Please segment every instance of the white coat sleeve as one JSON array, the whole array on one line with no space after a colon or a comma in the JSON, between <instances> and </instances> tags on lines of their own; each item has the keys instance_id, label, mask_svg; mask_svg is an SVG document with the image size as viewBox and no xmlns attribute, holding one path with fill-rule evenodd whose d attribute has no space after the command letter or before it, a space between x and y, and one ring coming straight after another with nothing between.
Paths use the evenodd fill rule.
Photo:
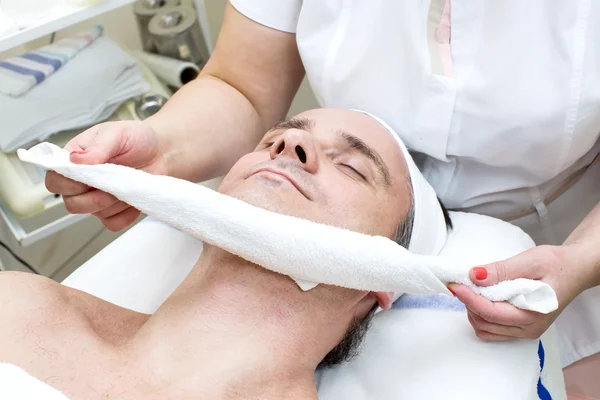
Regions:
<instances>
[{"instance_id":1,"label":"white coat sleeve","mask_svg":"<svg viewBox=\"0 0 600 400\"><path fill-rule=\"evenodd\" d=\"M233 7L242 14L256 22L271 28L282 31L291 33L295 33L302 4L302 0L229 0Z\"/></svg>"}]
</instances>

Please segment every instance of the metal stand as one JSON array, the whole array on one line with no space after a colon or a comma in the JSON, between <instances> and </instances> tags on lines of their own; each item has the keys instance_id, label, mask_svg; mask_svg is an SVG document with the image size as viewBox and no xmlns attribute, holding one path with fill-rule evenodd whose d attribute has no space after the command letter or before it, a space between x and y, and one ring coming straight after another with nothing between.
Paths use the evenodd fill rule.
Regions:
<instances>
[{"instance_id":1,"label":"metal stand","mask_svg":"<svg viewBox=\"0 0 600 400\"><path fill-rule=\"evenodd\" d=\"M90 216L88 214L70 214L62 217L45 225L30 232L26 232L17 219L10 211L6 211L0 204L0 216L5 222L19 244L21 246L25 247L44 239L63 229L64 229Z\"/></svg>"}]
</instances>

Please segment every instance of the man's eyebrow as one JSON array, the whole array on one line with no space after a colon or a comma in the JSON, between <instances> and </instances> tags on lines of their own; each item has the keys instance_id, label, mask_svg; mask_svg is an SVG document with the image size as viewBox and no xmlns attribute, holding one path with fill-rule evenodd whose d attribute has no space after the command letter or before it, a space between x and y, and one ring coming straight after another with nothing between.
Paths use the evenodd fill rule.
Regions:
<instances>
[{"instance_id":1,"label":"man's eyebrow","mask_svg":"<svg viewBox=\"0 0 600 400\"><path fill-rule=\"evenodd\" d=\"M374 163L383 179L385 186L389 187L391 184L390 173L385 163L379 154L374 149L369 146L361 139L354 135L342 130L338 130L336 134L347 143L349 147L360 153L369 159Z\"/></svg>"},{"instance_id":2,"label":"man's eyebrow","mask_svg":"<svg viewBox=\"0 0 600 400\"><path fill-rule=\"evenodd\" d=\"M296 129L309 131L314 125L314 121L310 119L306 118L292 118L286 121L279 122L270 129L269 132L280 130L292 129Z\"/></svg>"}]
</instances>

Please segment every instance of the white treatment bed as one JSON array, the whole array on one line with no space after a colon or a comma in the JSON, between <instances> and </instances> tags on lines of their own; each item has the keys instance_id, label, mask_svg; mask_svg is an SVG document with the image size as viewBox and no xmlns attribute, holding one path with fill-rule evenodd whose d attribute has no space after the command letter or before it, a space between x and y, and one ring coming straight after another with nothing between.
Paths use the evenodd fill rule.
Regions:
<instances>
[{"instance_id":1,"label":"white treatment bed","mask_svg":"<svg viewBox=\"0 0 600 400\"><path fill-rule=\"evenodd\" d=\"M316 375L320 399L429 399L436 398L470 400L488 399L567 399L553 326L539 341L522 340L502 343L486 343L476 338L468 322L464 308L458 300L444 295L404 295L395 304L392 310L378 314L366 339L361 354L354 360L342 366ZM140 312L153 313L186 276L202 251L202 242L151 218L147 218L104 249L67 278L63 283L114 303ZM475 265L506 258L533 246L532 240L519 229L505 222L473 214L451 213L455 227L441 255L460 262Z\"/></svg>"}]
</instances>

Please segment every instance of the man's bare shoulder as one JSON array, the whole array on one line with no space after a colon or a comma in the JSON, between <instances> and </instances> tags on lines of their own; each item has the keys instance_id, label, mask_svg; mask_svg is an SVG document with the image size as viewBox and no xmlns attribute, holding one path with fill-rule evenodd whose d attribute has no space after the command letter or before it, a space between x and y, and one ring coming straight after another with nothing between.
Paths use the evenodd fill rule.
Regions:
<instances>
[{"instance_id":1,"label":"man's bare shoulder","mask_svg":"<svg viewBox=\"0 0 600 400\"><path fill-rule=\"evenodd\" d=\"M91 334L95 334L110 342L117 342L128 334L133 334L138 327L146 320L148 316L122 308L91 295L60 284L48 278L27 273L15 272L0 272L0 318L3 322L4 329L0 327L0 337L5 339L8 334L20 334L24 327L34 327L38 329L49 329L56 331L63 329L77 329L87 331Z\"/></svg>"},{"instance_id":2,"label":"man's bare shoulder","mask_svg":"<svg viewBox=\"0 0 600 400\"><path fill-rule=\"evenodd\" d=\"M47 278L41 276L20 272L0 272L0 314L3 320L8 317L15 321L26 318L32 313L36 313L40 311L56 305L63 307L68 301L68 297L59 284Z\"/></svg>"}]
</instances>

